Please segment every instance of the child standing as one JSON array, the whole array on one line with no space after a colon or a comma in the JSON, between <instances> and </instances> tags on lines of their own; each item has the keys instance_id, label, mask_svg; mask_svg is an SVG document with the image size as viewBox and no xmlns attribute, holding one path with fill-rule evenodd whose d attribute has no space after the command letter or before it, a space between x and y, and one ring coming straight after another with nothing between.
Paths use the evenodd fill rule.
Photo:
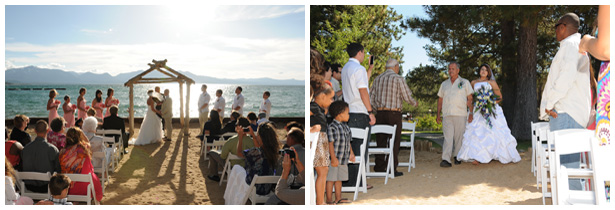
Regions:
<instances>
[{"instance_id":1,"label":"child standing","mask_svg":"<svg viewBox=\"0 0 615 210\"><path fill-rule=\"evenodd\" d=\"M326 133L327 129L327 123L325 115L325 111L333 101L334 92L330 86L324 83L324 79L318 75L311 76L310 79L311 86L314 91L310 104L310 126L318 132L318 137L316 145L311 145L311 147L316 147L316 151L314 155L314 159L313 166L316 170L317 176L315 184L316 198L316 204L321 205L325 204L324 195L325 197L326 180L330 162L329 146Z\"/></svg>"},{"instance_id":2,"label":"child standing","mask_svg":"<svg viewBox=\"0 0 615 210\"><path fill-rule=\"evenodd\" d=\"M342 181L348 181L348 164L349 160L355 162L355 157L350 145L351 137L350 127L346 124L349 118L349 108L347 103L343 101L334 101L329 108L329 113L334 119L329 125L327 132L328 134L329 146L329 150L331 161L327 178L326 190L327 198L327 203L331 204L346 203L351 203L348 199L341 198L341 189ZM335 184L335 194L336 200L332 201L332 191Z\"/></svg>"},{"instance_id":3,"label":"child standing","mask_svg":"<svg viewBox=\"0 0 615 210\"><path fill-rule=\"evenodd\" d=\"M259 113L266 113L266 119L269 120L270 113L271 109L271 103L268 98L270 97L270 93L269 91L265 91L263 94L263 101L260 106L259 111Z\"/></svg>"},{"instance_id":4,"label":"child standing","mask_svg":"<svg viewBox=\"0 0 615 210\"><path fill-rule=\"evenodd\" d=\"M67 197L71 182L70 178L63 174L55 174L50 178L49 185L49 189L51 196L50 200L48 201L52 201L54 205L73 205L72 202L67 202Z\"/></svg>"}]
</instances>

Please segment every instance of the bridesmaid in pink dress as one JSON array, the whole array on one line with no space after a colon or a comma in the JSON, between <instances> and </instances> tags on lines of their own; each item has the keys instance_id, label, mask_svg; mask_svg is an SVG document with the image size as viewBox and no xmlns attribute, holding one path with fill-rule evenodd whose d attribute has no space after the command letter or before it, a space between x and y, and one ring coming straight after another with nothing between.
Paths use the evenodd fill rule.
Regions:
<instances>
[{"instance_id":1,"label":"bridesmaid in pink dress","mask_svg":"<svg viewBox=\"0 0 615 210\"><path fill-rule=\"evenodd\" d=\"M102 91L100 90L96 90L96 96L92 103L91 107L95 109L96 110L96 114L95 117L100 119L100 122L102 122L103 118L103 108L105 108L105 106L103 102L102 101Z\"/></svg>"},{"instance_id":2,"label":"bridesmaid in pink dress","mask_svg":"<svg viewBox=\"0 0 615 210\"><path fill-rule=\"evenodd\" d=\"M114 89L113 88L109 88L107 94L108 97L106 98L105 103L106 108L107 106L106 112L104 117L106 118L106 117L110 116L110 112L109 111L110 107L114 105L119 106L120 103L118 99L113 97L114 93Z\"/></svg>"},{"instance_id":3,"label":"bridesmaid in pink dress","mask_svg":"<svg viewBox=\"0 0 615 210\"><path fill-rule=\"evenodd\" d=\"M75 118L74 113L77 107L76 105L72 104L71 105L71 100L69 96L67 95L65 95L64 100L65 102L62 107L64 112L64 116L63 116L66 122L66 127L68 128L73 127L75 122Z\"/></svg>"},{"instance_id":4,"label":"bridesmaid in pink dress","mask_svg":"<svg viewBox=\"0 0 615 210\"><path fill-rule=\"evenodd\" d=\"M49 94L49 98L46 109L49 110L48 120L49 124L54 118L59 117L58 113L57 112L57 108L60 106L61 102L61 101L55 99L58 93L57 92L55 89L52 89Z\"/></svg>"},{"instance_id":5,"label":"bridesmaid in pink dress","mask_svg":"<svg viewBox=\"0 0 615 210\"><path fill-rule=\"evenodd\" d=\"M87 115L86 113L88 108L87 109L86 104L84 96L86 93L86 89L82 87L79 92L80 95L79 95L77 103L78 105L77 107L78 111L78 115L77 119L84 119L88 116Z\"/></svg>"}]
</instances>

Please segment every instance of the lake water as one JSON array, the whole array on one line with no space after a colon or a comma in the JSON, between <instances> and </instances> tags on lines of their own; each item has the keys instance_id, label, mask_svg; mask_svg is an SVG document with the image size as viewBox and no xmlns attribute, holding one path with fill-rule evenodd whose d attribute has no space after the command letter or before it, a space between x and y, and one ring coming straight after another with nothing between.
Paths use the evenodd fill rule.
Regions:
<instances>
[{"instance_id":1,"label":"lake water","mask_svg":"<svg viewBox=\"0 0 615 210\"><path fill-rule=\"evenodd\" d=\"M129 87L125 87L119 83L115 85L5 85L5 119L11 119L18 114L24 114L30 117L48 117L48 112L46 108L49 92L46 88L65 88L65 90L57 90L58 94L56 98L64 103L63 97L68 94L71 98L71 103L76 104L79 95L78 90L84 86L87 90L85 97L86 101L86 105L91 106L91 102L95 97L96 90L99 89L103 91L103 101L105 100L108 87L114 88L115 92L114 97L118 98L120 102L119 109L119 117L128 117L129 99ZM263 99L262 96L264 91L268 91L272 94L269 99L272 103L271 117L305 117L305 91L304 86L282 86L242 85L245 101L244 116L251 111L257 113ZM156 85L144 84L134 85L134 101L135 117L144 117L147 110L147 90L152 89L156 86L161 86L161 93L165 89L169 89L171 98L173 99L173 116L179 118L180 97L178 84L162 84ZM234 91L238 85L230 84L208 84L207 92L211 95L210 109L213 108L216 89L223 89L223 96L226 100L225 118L229 116L233 99L235 95ZM203 83L198 83L191 85L190 98L190 118L198 118L197 109L198 100L201 93L200 87ZM21 88L44 88L42 90L21 90ZM63 117L63 112L60 106L58 110L59 115ZM184 86L184 94L186 94L186 86ZM8 90L14 88L18 90Z\"/></svg>"}]
</instances>

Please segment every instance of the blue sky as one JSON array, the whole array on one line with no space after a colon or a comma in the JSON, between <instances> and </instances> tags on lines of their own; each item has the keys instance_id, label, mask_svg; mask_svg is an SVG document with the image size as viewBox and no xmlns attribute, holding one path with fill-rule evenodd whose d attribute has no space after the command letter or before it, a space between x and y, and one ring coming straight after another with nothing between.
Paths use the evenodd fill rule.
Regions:
<instances>
[{"instance_id":1,"label":"blue sky","mask_svg":"<svg viewBox=\"0 0 615 210\"><path fill-rule=\"evenodd\" d=\"M418 66L422 63L423 65L430 64L429 58L426 53L423 46L431 42L426 38L419 38L416 33L410 31L406 31L406 35L402 36L402 38L397 41L393 40L392 45L395 46L404 46L403 54L404 52L403 63L403 67L404 73L406 73ZM403 14L403 19L407 19L409 17L418 17L424 18L428 17L421 5L405 5L401 6L397 5L390 5L398 14Z\"/></svg>"},{"instance_id":2,"label":"blue sky","mask_svg":"<svg viewBox=\"0 0 615 210\"><path fill-rule=\"evenodd\" d=\"M167 65L177 70L188 71L201 75L225 78L248 78L267 77L279 79L293 79L304 80L305 52L305 6L257 6L172 5L168 6L5 6L5 69L31 65L48 68L55 68L80 72L107 72L113 75L148 68L147 63L154 59L169 59Z\"/></svg>"}]
</instances>

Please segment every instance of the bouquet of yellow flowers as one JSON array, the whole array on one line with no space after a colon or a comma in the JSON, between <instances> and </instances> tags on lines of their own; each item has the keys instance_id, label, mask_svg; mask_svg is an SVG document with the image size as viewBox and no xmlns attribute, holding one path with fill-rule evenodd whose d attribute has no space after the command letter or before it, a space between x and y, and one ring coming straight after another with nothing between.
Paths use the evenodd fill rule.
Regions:
<instances>
[{"instance_id":1,"label":"bouquet of yellow flowers","mask_svg":"<svg viewBox=\"0 0 615 210\"><path fill-rule=\"evenodd\" d=\"M495 107L497 103L496 102L499 98L493 91L492 89L488 89L483 85L480 89L476 90L473 94L474 112L479 112L485 120L489 127L492 128L492 124L490 116L496 118Z\"/></svg>"}]
</instances>

